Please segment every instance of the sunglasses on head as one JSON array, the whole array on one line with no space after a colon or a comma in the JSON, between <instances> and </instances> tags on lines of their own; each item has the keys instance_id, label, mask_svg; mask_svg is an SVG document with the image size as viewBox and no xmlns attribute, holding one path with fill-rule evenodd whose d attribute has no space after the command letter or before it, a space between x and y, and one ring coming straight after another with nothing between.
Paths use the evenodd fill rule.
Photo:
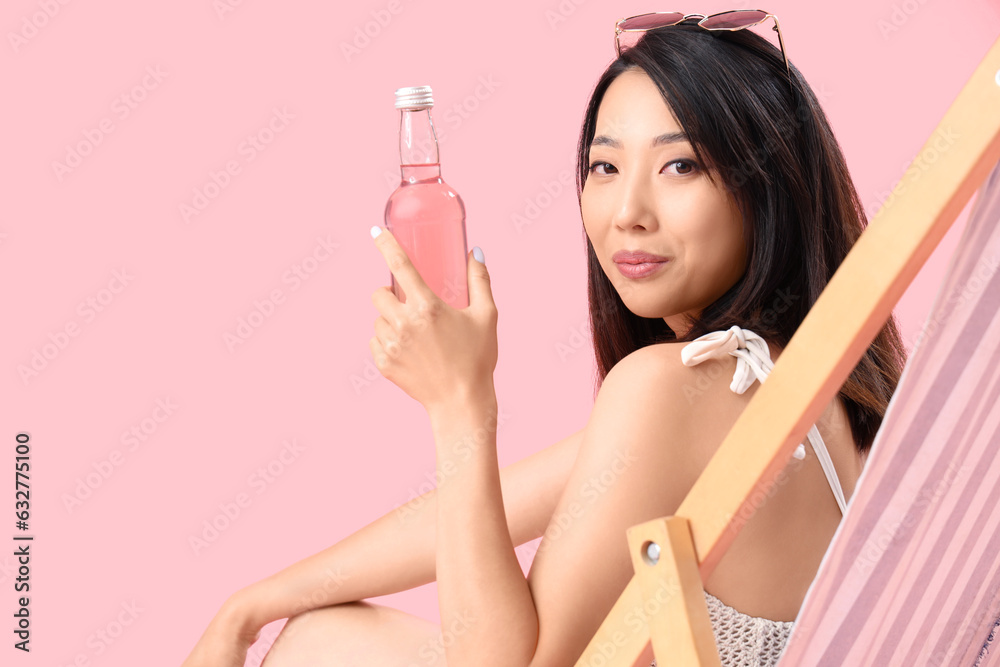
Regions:
<instances>
[{"instance_id":1,"label":"sunglasses on head","mask_svg":"<svg viewBox=\"0 0 1000 667\"><path fill-rule=\"evenodd\" d=\"M621 19L615 25L615 40L616 52L618 56L637 42L641 32L678 24L690 18L700 19L696 25L708 30L723 30L734 31L760 24L769 18L774 20L774 29L778 34L779 45L786 67L786 72L791 86L791 78L790 69L783 45L780 28L776 16L762 10L731 10L706 16L702 14L684 14L680 12L652 12Z\"/></svg>"}]
</instances>

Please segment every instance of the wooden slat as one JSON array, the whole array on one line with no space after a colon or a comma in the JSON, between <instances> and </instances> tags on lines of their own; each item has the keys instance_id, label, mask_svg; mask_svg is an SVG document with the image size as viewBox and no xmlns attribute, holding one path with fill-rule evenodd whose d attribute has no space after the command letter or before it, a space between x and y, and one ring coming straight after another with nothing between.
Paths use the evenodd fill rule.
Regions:
<instances>
[{"instance_id":1,"label":"wooden slat","mask_svg":"<svg viewBox=\"0 0 1000 667\"><path fill-rule=\"evenodd\" d=\"M632 526L626 531L635 574L576 663L576 667L632 667L651 639L658 664L664 667L721 667L688 521L682 517L673 516L656 519ZM646 551L644 546L652 541L660 546L659 560L652 565L643 556Z\"/></svg>"},{"instance_id":2,"label":"wooden slat","mask_svg":"<svg viewBox=\"0 0 1000 667\"><path fill-rule=\"evenodd\" d=\"M644 611L647 615L651 640L658 665L673 667L721 667L713 629L710 619L689 524L683 517L671 516L639 524L628 529L627 536L635 572L643 594ZM651 563L643 546L650 543L656 543L660 548L659 559Z\"/></svg>"}]
</instances>

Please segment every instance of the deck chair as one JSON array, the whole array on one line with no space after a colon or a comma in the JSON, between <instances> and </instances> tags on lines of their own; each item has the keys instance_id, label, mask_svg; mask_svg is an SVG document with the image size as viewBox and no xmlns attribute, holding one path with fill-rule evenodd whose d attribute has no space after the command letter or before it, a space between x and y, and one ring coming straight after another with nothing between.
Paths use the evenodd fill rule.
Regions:
<instances>
[{"instance_id":1,"label":"deck chair","mask_svg":"<svg viewBox=\"0 0 1000 667\"><path fill-rule=\"evenodd\" d=\"M577 662L577 667L631 667L650 642L659 667L720 666L702 585L823 410L835 396L923 264L977 189L979 194L922 333L909 358L846 511L808 591L780 660L780 667L898 665L987 667L1000 663L1000 319L1000 39L991 48L892 193L851 250L675 514L635 525L625 531L635 573Z\"/></svg>"}]
</instances>

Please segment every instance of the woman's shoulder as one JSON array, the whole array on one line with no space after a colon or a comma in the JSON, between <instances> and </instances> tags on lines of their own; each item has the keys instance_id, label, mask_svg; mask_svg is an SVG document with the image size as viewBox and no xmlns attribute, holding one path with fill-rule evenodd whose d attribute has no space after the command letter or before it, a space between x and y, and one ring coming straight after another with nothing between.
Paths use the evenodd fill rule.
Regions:
<instances>
[{"instance_id":1,"label":"woman's shoulder","mask_svg":"<svg viewBox=\"0 0 1000 667\"><path fill-rule=\"evenodd\" d=\"M682 341L667 342L650 344L639 348L622 358L611 370L621 367L633 370L646 368L652 371L666 371L670 369L681 370L689 367L684 365L681 356L681 350L689 343Z\"/></svg>"},{"instance_id":2,"label":"woman's shoulder","mask_svg":"<svg viewBox=\"0 0 1000 667\"><path fill-rule=\"evenodd\" d=\"M685 342L669 342L645 346L625 356L610 370L601 386L588 423L585 440L601 452L595 455L603 462L610 461L623 442L643 465L658 471L662 483L672 488L671 502L679 503L701 473L748 401L752 390L740 395L729 390L737 365L737 358L707 359L695 365L686 365L680 355ZM669 514L670 503L665 503L663 514Z\"/></svg>"},{"instance_id":3,"label":"woman's shoulder","mask_svg":"<svg viewBox=\"0 0 1000 667\"><path fill-rule=\"evenodd\" d=\"M637 389L647 389L658 388L665 391L669 389L675 381L691 375L692 369L683 364L680 353L683 343L669 342L648 345L635 350L618 361L610 370L605 378L604 385L619 388L635 387Z\"/></svg>"},{"instance_id":4,"label":"woman's shoulder","mask_svg":"<svg viewBox=\"0 0 1000 667\"><path fill-rule=\"evenodd\" d=\"M675 388L683 393L686 387L688 395L693 393L701 394L711 386L718 385L727 388L735 371L738 362L736 357L729 355L720 355L710 358L685 360L682 350L691 343L685 341L675 341L647 345L623 357L608 373L608 379L614 373L618 376L625 376L629 381L661 385L665 382L671 382ZM684 383L692 383L689 387Z\"/></svg>"},{"instance_id":5,"label":"woman's shoulder","mask_svg":"<svg viewBox=\"0 0 1000 667\"><path fill-rule=\"evenodd\" d=\"M687 410L679 409L685 401L683 397L704 383L700 379L705 370L683 364L680 353L683 343L669 342L648 345L631 352L616 363L610 370L602 382L597 401L620 403L626 403L634 410L644 410L658 415L663 418L673 417L682 418L688 414Z\"/></svg>"},{"instance_id":6,"label":"woman's shoulder","mask_svg":"<svg viewBox=\"0 0 1000 667\"><path fill-rule=\"evenodd\" d=\"M604 403L628 407L629 412L642 411L668 423L675 433L697 433L705 430L705 422L715 414L737 415L754 392L748 391L743 395L736 394L729 388L738 366L736 357L730 356L700 360L696 363L686 364L681 353L686 342L668 342L648 345L638 349L623 358L610 370L602 384L598 398L604 393Z\"/></svg>"},{"instance_id":7,"label":"woman's shoulder","mask_svg":"<svg viewBox=\"0 0 1000 667\"><path fill-rule=\"evenodd\" d=\"M739 359L729 354L700 355L682 354L682 349L691 342L677 341L648 345L632 352L614 366L605 379L609 394L613 393L623 402L640 396L649 410L658 412L669 421L677 434L684 434L693 448L699 450L706 457L713 453L728 430L746 407L760 385L755 381L740 394L732 389L738 368Z\"/></svg>"}]
</instances>

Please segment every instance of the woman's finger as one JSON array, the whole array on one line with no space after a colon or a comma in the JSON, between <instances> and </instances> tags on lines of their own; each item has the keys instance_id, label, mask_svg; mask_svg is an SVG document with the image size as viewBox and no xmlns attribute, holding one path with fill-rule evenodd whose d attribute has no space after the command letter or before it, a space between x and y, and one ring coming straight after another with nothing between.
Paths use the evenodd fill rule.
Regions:
<instances>
[{"instance_id":1,"label":"woman's finger","mask_svg":"<svg viewBox=\"0 0 1000 667\"><path fill-rule=\"evenodd\" d=\"M376 337L372 337L369 341L369 345L373 360L377 369L381 370L387 363L388 359L381 345Z\"/></svg>"},{"instance_id":2,"label":"woman's finger","mask_svg":"<svg viewBox=\"0 0 1000 667\"><path fill-rule=\"evenodd\" d=\"M395 295L390 287L386 286L380 286L371 294L371 301L379 313L388 323L397 328L401 325L403 318L402 310L404 306Z\"/></svg>"},{"instance_id":3,"label":"woman's finger","mask_svg":"<svg viewBox=\"0 0 1000 667\"><path fill-rule=\"evenodd\" d=\"M378 317L374 323L374 327L376 338L385 354L390 357L395 356L399 348L399 335L392 325L386 321L384 317Z\"/></svg>"},{"instance_id":4,"label":"woman's finger","mask_svg":"<svg viewBox=\"0 0 1000 667\"><path fill-rule=\"evenodd\" d=\"M376 247L382 254L391 272L406 294L408 300L415 294L425 295L431 291L422 278L403 248L391 232L378 226L372 226L372 232Z\"/></svg>"}]
</instances>

